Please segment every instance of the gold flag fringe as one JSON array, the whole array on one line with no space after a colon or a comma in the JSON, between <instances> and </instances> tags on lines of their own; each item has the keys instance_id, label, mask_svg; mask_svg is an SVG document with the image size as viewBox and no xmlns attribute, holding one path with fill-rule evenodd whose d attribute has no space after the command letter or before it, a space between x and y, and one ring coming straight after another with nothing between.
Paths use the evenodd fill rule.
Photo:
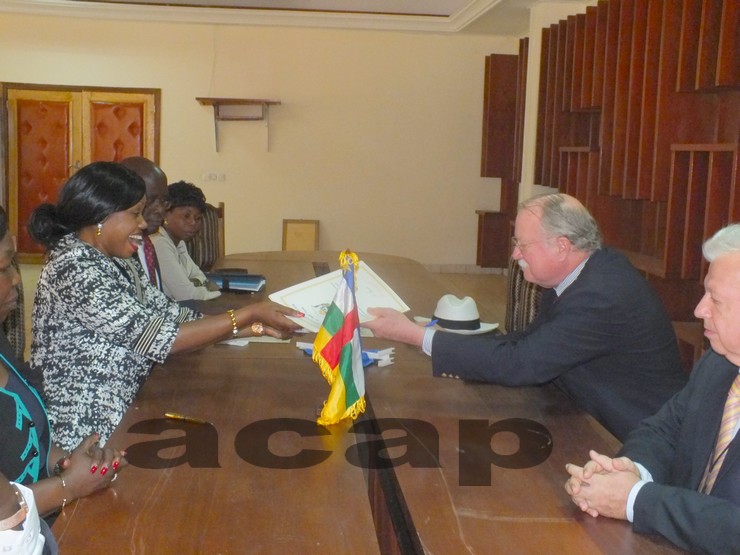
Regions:
<instances>
[{"instance_id":1,"label":"gold flag fringe","mask_svg":"<svg viewBox=\"0 0 740 555\"><path fill-rule=\"evenodd\" d=\"M325 414L326 410L326 401L325 403L320 416L317 420L318 425L328 426L340 423L340 422L349 418L354 420L361 414L365 412L366 408L365 396L361 396L352 406L348 407L342 415L335 421L330 418Z\"/></svg>"}]
</instances>

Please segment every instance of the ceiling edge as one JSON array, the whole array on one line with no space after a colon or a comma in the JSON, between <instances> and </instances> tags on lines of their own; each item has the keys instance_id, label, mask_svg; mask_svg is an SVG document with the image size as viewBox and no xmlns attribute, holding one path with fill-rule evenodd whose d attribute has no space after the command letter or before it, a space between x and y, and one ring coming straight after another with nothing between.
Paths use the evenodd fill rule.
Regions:
<instances>
[{"instance_id":1,"label":"ceiling edge","mask_svg":"<svg viewBox=\"0 0 740 555\"><path fill-rule=\"evenodd\" d=\"M196 7L132 5L64 0L0 0L0 12L96 19L129 20L201 24L305 27L450 33L459 31L497 4L501 0L474 0L464 8L449 17L439 16L364 14L278 10L266 10L227 8L202 8Z\"/></svg>"}]
</instances>

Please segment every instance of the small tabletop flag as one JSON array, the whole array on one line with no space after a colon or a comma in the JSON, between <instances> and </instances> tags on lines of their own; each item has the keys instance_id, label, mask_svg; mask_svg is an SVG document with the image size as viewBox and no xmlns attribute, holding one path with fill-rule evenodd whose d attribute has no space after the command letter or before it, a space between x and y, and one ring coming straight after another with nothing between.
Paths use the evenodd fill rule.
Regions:
<instances>
[{"instance_id":1,"label":"small tabletop flag","mask_svg":"<svg viewBox=\"0 0 740 555\"><path fill-rule=\"evenodd\" d=\"M328 309L321 327L314 342L313 359L320 367L324 376L331 386L330 394L317 421L321 426L335 424L346 418L354 419L365 410L365 388L358 311L355 294L355 281L359 260L355 253L345 249L340 255L339 260L343 275L334 299Z\"/></svg>"}]
</instances>

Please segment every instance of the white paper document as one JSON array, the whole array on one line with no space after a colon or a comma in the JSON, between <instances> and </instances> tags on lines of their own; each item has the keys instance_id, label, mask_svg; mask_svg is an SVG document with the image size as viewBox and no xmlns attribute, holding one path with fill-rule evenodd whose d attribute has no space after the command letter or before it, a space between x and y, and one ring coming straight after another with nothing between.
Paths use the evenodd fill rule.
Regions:
<instances>
[{"instance_id":1,"label":"white paper document","mask_svg":"<svg viewBox=\"0 0 740 555\"><path fill-rule=\"evenodd\" d=\"M292 308L305 314L304 318L290 318L311 332L318 332L323 322L325 315L335 296L342 276L341 269L287 288L281 291L270 294L269 298L275 302ZM360 261L355 277L356 295L360 322L364 323L374 318L366 312L369 307L386 307L405 312L410 309L402 300L364 261Z\"/></svg>"}]
</instances>

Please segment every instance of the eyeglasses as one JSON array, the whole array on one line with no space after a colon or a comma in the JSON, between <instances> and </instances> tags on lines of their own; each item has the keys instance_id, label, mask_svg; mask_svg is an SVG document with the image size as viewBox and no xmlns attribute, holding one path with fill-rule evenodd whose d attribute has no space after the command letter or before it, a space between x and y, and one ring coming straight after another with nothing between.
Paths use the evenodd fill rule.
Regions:
<instances>
[{"instance_id":1,"label":"eyeglasses","mask_svg":"<svg viewBox=\"0 0 740 555\"><path fill-rule=\"evenodd\" d=\"M516 237L512 237L511 242L512 250L516 249L518 248L523 254L528 247L534 244L541 243L548 241L550 239L531 241L527 243L523 243Z\"/></svg>"}]
</instances>

